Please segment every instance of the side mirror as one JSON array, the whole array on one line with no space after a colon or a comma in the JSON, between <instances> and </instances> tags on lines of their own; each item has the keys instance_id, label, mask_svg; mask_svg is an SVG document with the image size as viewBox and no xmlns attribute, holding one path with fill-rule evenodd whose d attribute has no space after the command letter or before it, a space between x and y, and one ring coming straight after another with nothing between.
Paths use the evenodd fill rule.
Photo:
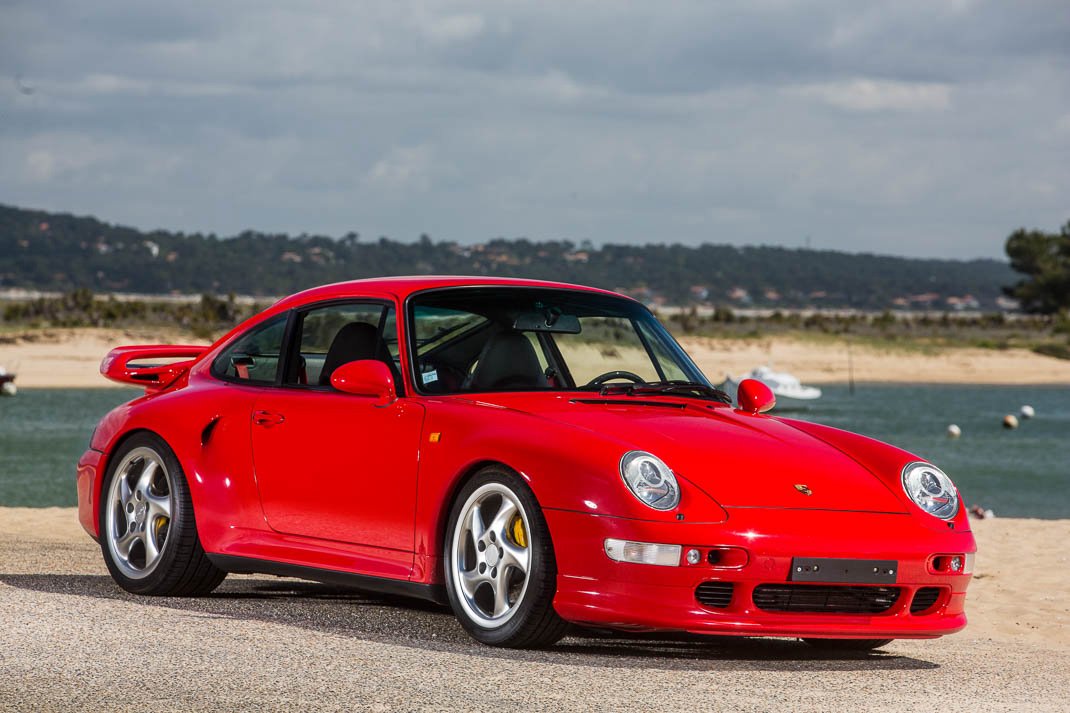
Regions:
<instances>
[{"instance_id":1,"label":"side mirror","mask_svg":"<svg viewBox=\"0 0 1070 713\"><path fill-rule=\"evenodd\" d=\"M346 363L335 369L330 380L333 387L342 392L360 396L377 398L376 406L384 406L398 399L392 373L385 363L375 360L359 360Z\"/></svg>"},{"instance_id":2,"label":"side mirror","mask_svg":"<svg viewBox=\"0 0 1070 713\"><path fill-rule=\"evenodd\" d=\"M763 413L773 408L776 403L775 395L767 385L757 379L745 379L740 382L737 392L737 399L738 409L748 413L755 414Z\"/></svg>"}]
</instances>

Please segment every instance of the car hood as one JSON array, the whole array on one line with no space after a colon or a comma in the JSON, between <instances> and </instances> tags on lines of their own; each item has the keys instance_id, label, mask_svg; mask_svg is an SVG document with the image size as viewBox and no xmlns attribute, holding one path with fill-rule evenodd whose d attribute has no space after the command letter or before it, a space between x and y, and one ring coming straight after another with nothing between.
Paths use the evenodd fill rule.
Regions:
<instances>
[{"instance_id":1,"label":"car hood","mask_svg":"<svg viewBox=\"0 0 1070 713\"><path fill-rule=\"evenodd\" d=\"M748 414L700 401L664 398L651 399L519 394L481 395L479 401L549 419L620 440L623 448L649 451L665 461L676 474L706 492L724 507L754 507L902 513L907 512L904 502L867 467L834 446L774 417Z\"/></svg>"}]
</instances>

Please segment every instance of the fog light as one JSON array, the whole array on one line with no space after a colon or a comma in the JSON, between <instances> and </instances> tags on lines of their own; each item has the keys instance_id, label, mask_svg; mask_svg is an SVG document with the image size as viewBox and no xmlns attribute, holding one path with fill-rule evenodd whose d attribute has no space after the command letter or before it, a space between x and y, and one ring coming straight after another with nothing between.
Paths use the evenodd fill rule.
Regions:
<instances>
[{"instance_id":1,"label":"fog light","mask_svg":"<svg viewBox=\"0 0 1070 713\"><path fill-rule=\"evenodd\" d=\"M932 574L941 574L968 575L972 574L974 567L974 555L971 553L964 554L953 554L935 555L930 558L928 565L928 571Z\"/></svg>"},{"instance_id":2,"label":"fog light","mask_svg":"<svg viewBox=\"0 0 1070 713\"><path fill-rule=\"evenodd\" d=\"M621 562L666 566L679 566L682 548L678 545L625 541L611 538L605 540L604 545L605 553L610 559Z\"/></svg>"},{"instance_id":3,"label":"fog light","mask_svg":"<svg viewBox=\"0 0 1070 713\"><path fill-rule=\"evenodd\" d=\"M691 548L687 551L686 558L687 562L692 565L698 564L701 560L701 554L699 550Z\"/></svg>"}]
</instances>

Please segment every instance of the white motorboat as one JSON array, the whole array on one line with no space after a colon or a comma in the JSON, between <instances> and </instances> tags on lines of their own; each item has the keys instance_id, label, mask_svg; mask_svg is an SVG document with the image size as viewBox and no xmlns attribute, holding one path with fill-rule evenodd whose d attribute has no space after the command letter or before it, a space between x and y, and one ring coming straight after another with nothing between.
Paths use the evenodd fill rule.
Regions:
<instances>
[{"instance_id":1,"label":"white motorboat","mask_svg":"<svg viewBox=\"0 0 1070 713\"><path fill-rule=\"evenodd\" d=\"M15 378L15 374L7 372L7 370L2 366L0 366L0 395L9 396L14 396L17 392L17 388L14 382Z\"/></svg>"},{"instance_id":2,"label":"white motorboat","mask_svg":"<svg viewBox=\"0 0 1070 713\"><path fill-rule=\"evenodd\" d=\"M820 398L822 391L816 387L802 385L799 379L786 372L777 372L767 366L758 366L748 373L737 378L727 374L723 388L729 395L734 395L740 382L745 379L755 379L760 381L771 389L779 402L783 405L785 401L810 401Z\"/></svg>"}]
</instances>

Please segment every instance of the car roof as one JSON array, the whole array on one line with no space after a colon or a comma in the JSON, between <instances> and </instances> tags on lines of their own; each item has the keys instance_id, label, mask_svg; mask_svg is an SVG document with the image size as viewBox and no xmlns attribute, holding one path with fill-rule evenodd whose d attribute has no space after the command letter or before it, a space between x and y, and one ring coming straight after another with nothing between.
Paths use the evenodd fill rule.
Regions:
<instances>
[{"instance_id":1,"label":"car roof","mask_svg":"<svg viewBox=\"0 0 1070 713\"><path fill-rule=\"evenodd\" d=\"M602 289L566 283L528 279L476 276L446 276L421 275L417 276L396 276L364 279L335 283L309 289L280 300L276 307L300 305L312 302L349 297L396 297L403 300L413 293L430 289L458 287L517 287L567 289L625 297L614 292Z\"/></svg>"}]
</instances>

